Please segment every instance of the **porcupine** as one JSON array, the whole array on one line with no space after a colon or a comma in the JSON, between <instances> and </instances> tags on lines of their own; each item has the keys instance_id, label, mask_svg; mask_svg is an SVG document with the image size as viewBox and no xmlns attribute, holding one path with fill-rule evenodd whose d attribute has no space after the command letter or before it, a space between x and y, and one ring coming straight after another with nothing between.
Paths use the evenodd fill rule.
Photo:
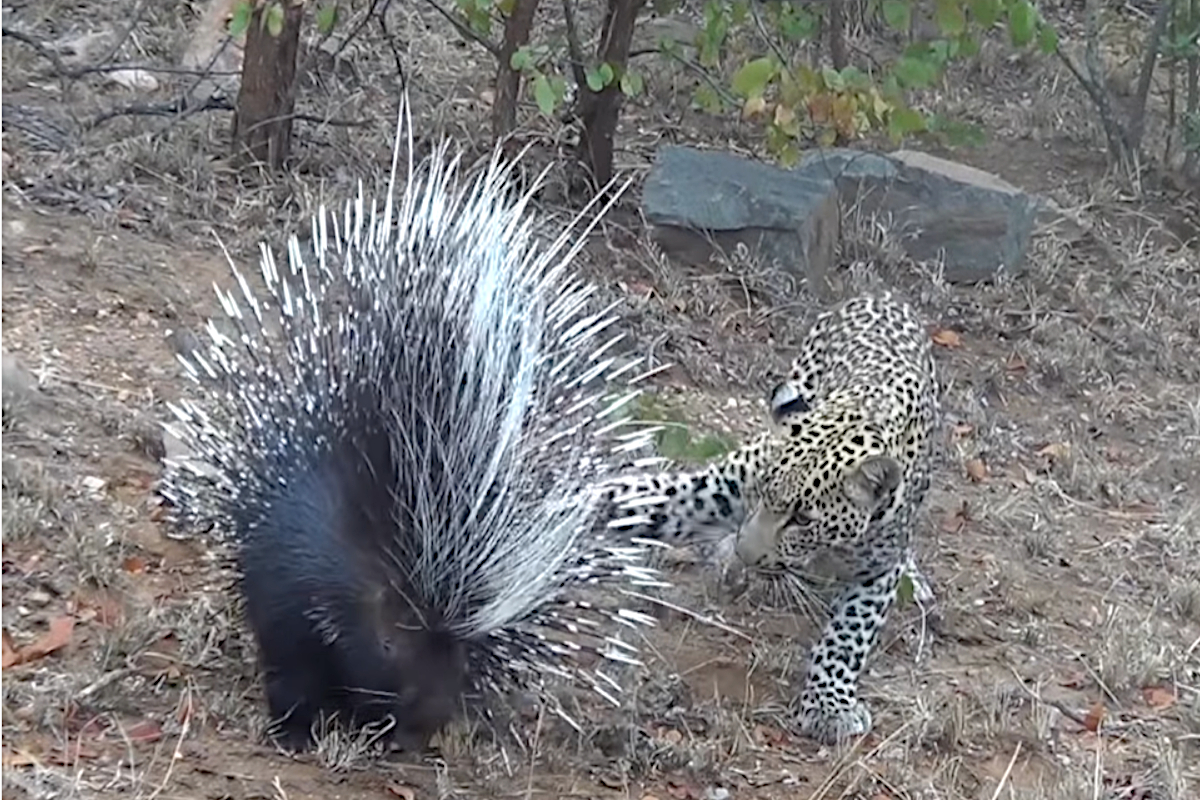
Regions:
<instances>
[{"instance_id":1,"label":"porcupine","mask_svg":"<svg viewBox=\"0 0 1200 800\"><path fill-rule=\"evenodd\" d=\"M302 751L314 743L314 724L330 716L353 728L382 723L394 748L421 749L472 697L500 697L515 689L532 690L567 716L548 689L551 678L574 680L615 702L618 685L603 669L608 661L636 663L636 649L616 636L623 626L652 625L652 617L615 604L581 599L572 590L606 582L628 587L659 583L636 545L598 523L596 486L618 454L632 459L653 433L629 424L622 409L635 396L639 358L617 358L612 309L591 306L592 287L573 274L586 209L549 245L540 240L530 203L541 179L518 194L497 148L488 166L466 180L446 140L413 166L411 122L403 102L387 193L381 205L359 193L339 218L322 207L313 220L309 259L292 235L284 271L265 244L259 246L266 295L258 294L229 260L242 299L216 288L231 337L209 320L207 349L179 358L200 395L172 404L170 429L190 453L167 463L160 489L178 525L222 530L233 547L245 613L258 644L273 739L286 748ZM408 179L402 193L395 188L403 131L408 130ZM619 394L607 387L619 378L628 385Z\"/></svg>"}]
</instances>

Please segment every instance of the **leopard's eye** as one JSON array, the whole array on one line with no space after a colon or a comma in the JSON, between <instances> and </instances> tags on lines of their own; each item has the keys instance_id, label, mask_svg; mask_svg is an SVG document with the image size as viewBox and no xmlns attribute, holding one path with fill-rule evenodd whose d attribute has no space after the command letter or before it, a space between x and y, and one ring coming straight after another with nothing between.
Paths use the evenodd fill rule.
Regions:
<instances>
[{"instance_id":1,"label":"leopard's eye","mask_svg":"<svg viewBox=\"0 0 1200 800\"><path fill-rule=\"evenodd\" d=\"M795 525L808 527L817 522L816 516L811 513L806 509L802 508L797 508L792 511L791 518L791 522Z\"/></svg>"}]
</instances>

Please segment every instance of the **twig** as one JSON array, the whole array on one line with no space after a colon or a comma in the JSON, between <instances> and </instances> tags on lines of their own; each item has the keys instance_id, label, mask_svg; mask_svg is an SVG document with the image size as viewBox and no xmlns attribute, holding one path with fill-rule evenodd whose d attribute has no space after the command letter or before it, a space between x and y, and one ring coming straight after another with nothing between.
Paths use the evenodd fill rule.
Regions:
<instances>
[{"instance_id":1,"label":"twig","mask_svg":"<svg viewBox=\"0 0 1200 800\"><path fill-rule=\"evenodd\" d=\"M1011 774L1017 758L1021 751L1022 745L1018 742L1008 764L997 785L991 800L999 800L1001 793Z\"/></svg>"},{"instance_id":2,"label":"twig","mask_svg":"<svg viewBox=\"0 0 1200 800\"><path fill-rule=\"evenodd\" d=\"M584 68L584 56L581 42L579 38L572 0L563 0L563 6L568 47L573 74L577 85L581 87L586 86L586 72Z\"/></svg>"},{"instance_id":3,"label":"twig","mask_svg":"<svg viewBox=\"0 0 1200 800\"><path fill-rule=\"evenodd\" d=\"M435 0L422 0L453 25L461 35L485 48L492 56L499 60L501 56L500 47L477 33L446 10Z\"/></svg>"},{"instance_id":4,"label":"twig","mask_svg":"<svg viewBox=\"0 0 1200 800\"><path fill-rule=\"evenodd\" d=\"M8 37L25 44L32 48L38 55L50 61L56 73L60 75L65 75L67 71L65 66L57 54L29 34L3 27L0 31L3 37Z\"/></svg>"},{"instance_id":5,"label":"twig","mask_svg":"<svg viewBox=\"0 0 1200 800\"><path fill-rule=\"evenodd\" d=\"M1086 730L1091 730L1092 726L1086 718L1060 701L1046 699L1026 686L1024 678L1010 665L1010 670L1023 690L1036 702L1053 707L1058 710L1066 717ZM1103 726L1106 730L1115 731L1127 728L1128 725L1120 723L1111 723Z\"/></svg>"},{"instance_id":6,"label":"twig","mask_svg":"<svg viewBox=\"0 0 1200 800\"><path fill-rule=\"evenodd\" d=\"M103 689L131 674L133 670L129 668L120 668L109 672L103 675L95 681L78 692L75 699L83 702Z\"/></svg>"},{"instance_id":7,"label":"twig","mask_svg":"<svg viewBox=\"0 0 1200 800\"><path fill-rule=\"evenodd\" d=\"M199 103L193 103L186 97L179 97L174 100L160 103L136 103L108 110L95 117L85 126L89 131L115 118L123 116L171 116L183 114L189 115L206 111L235 111L235 106L226 98L210 97ZM366 127L373 123L369 120L348 120L330 119L310 114L291 114L291 120L321 124L337 127Z\"/></svg>"},{"instance_id":8,"label":"twig","mask_svg":"<svg viewBox=\"0 0 1200 800\"><path fill-rule=\"evenodd\" d=\"M705 81L723 100L733 106L740 106L739 101L714 80L702 66L671 50L658 48L660 49L638 51L630 54L630 59L637 55L659 54L676 61Z\"/></svg>"}]
</instances>

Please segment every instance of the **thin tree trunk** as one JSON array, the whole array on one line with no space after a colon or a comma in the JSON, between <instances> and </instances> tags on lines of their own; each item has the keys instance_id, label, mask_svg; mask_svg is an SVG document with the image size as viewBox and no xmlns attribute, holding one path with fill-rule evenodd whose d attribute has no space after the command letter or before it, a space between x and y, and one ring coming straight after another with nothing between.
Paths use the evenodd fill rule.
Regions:
<instances>
[{"instance_id":1,"label":"thin tree trunk","mask_svg":"<svg viewBox=\"0 0 1200 800\"><path fill-rule=\"evenodd\" d=\"M597 54L600 62L611 66L617 79L597 93L592 92L586 85L580 86L580 117L583 123L583 130L577 154L578 159L587 167L597 189L605 186L613 179L614 141L622 99L619 78L626 70L636 18L647 0L609 0Z\"/></svg>"},{"instance_id":2,"label":"thin tree trunk","mask_svg":"<svg viewBox=\"0 0 1200 800\"><path fill-rule=\"evenodd\" d=\"M848 57L845 39L846 18L844 0L829 0L829 37L830 55L833 68L839 71L845 68L848 64Z\"/></svg>"},{"instance_id":3,"label":"thin tree trunk","mask_svg":"<svg viewBox=\"0 0 1200 800\"><path fill-rule=\"evenodd\" d=\"M233 124L233 144L235 158L265 163L273 170L281 169L289 157L295 99L296 64L304 4L295 0L278 0L284 11L283 27L278 36L272 36L263 20L271 3L257 3L246 33L246 42L241 82Z\"/></svg>"},{"instance_id":4,"label":"thin tree trunk","mask_svg":"<svg viewBox=\"0 0 1200 800\"><path fill-rule=\"evenodd\" d=\"M498 141L508 136L516 127L516 110L522 75L511 67L512 55L528 43L535 16L540 0L517 0L512 12L505 25L503 40L498 61L492 119L493 137Z\"/></svg>"}]
</instances>

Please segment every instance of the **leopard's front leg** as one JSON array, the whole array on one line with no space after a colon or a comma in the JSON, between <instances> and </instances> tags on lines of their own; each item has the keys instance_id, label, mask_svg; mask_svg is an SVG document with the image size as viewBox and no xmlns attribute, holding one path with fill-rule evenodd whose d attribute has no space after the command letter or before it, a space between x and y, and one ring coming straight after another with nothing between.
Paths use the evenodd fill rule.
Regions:
<instances>
[{"instance_id":1,"label":"leopard's front leg","mask_svg":"<svg viewBox=\"0 0 1200 800\"><path fill-rule=\"evenodd\" d=\"M872 726L872 715L860 698L858 682L866 659L876 646L896 596L896 592L904 566L902 561L898 560L883 571L865 579L855 580L841 592L834 604L832 616L810 653L807 665L805 684L798 701L797 722L801 733L824 743L834 743L868 732Z\"/></svg>"}]
</instances>

